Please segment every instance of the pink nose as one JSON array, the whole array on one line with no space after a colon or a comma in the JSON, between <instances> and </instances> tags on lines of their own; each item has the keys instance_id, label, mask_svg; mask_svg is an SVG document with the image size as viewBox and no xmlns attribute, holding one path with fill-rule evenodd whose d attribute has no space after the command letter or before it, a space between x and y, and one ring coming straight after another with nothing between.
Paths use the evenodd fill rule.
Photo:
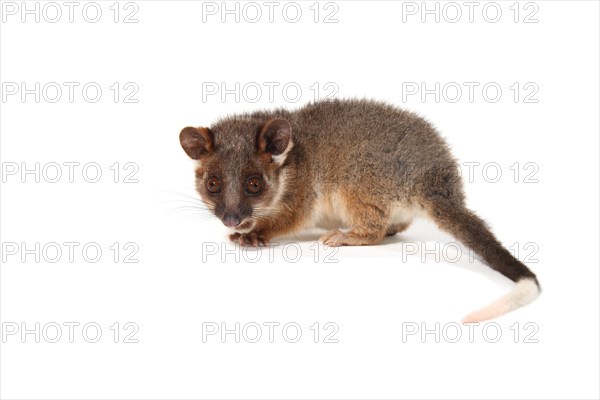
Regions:
<instances>
[{"instance_id":1,"label":"pink nose","mask_svg":"<svg viewBox=\"0 0 600 400\"><path fill-rule=\"evenodd\" d=\"M223 221L224 225L228 227L233 228L239 225L241 221L240 220L239 216L237 214L229 213L224 216Z\"/></svg>"}]
</instances>

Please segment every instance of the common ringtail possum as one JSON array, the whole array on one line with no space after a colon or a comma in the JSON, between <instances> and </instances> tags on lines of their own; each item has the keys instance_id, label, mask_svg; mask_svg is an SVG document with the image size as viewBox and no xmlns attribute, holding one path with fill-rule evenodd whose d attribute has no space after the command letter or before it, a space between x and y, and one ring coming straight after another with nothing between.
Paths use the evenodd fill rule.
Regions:
<instances>
[{"instance_id":1,"label":"common ringtail possum","mask_svg":"<svg viewBox=\"0 0 600 400\"><path fill-rule=\"evenodd\" d=\"M385 236L404 231L415 217L427 217L472 250L490 267L517 283L511 292L488 306L465 317L464 322L476 322L494 318L531 302L540 294L540 286L534 273L502 246L483 220L466 207L460 173L446 143L428 122L415 114L384 103L366 100L331 100L312 103L295 111L280 109L229 116L218 121L210 127L186 127L180 133L180 142L187 155L198 162L196 172L196 187L203 202L225 225L233 230L230 239L244 246L261 246L276 236L315 226L330 228L319 240L330 246L379 244Z\"/></svg>"}]
</instances>

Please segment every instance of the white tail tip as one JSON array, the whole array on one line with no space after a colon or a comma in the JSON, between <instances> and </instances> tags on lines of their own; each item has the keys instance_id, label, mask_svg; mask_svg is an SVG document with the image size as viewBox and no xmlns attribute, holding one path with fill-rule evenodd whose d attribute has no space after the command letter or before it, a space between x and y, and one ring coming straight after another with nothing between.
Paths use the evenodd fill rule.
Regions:
<instances>
[{"instance_id":1,"label":"white tail tip","mask_svg":"<svg viewBox=\"0 0 600 400\"><path fill-rule=\"evenodd\" d=\"M535 280L530 278L527 278L517 281L513 290L506 295L497 300L485 307L469 314L463 319L462 323L474 323L492 319L526 305L532 302L539 296L540 290Z\"/></svg>"}]
</instances>

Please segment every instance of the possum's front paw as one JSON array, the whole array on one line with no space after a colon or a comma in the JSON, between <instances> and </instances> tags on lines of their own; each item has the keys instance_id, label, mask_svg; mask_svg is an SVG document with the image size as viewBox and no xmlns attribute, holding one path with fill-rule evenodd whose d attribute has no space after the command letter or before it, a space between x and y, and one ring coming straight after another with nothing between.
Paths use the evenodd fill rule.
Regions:
<instances>
[{"instance_id":1,"label":"possum's front paw","mask_svg":"<svg viewBox=\"0 0 600 400\"><path fill-rule=\"evenodd\" d=\"M267 246L268 242L267 238L263 235L259 234L255 232L243 233L234 233L229 236L230 240L237 243L242 246L258 247L259 246Z\"/></svg>"}]
</instances>

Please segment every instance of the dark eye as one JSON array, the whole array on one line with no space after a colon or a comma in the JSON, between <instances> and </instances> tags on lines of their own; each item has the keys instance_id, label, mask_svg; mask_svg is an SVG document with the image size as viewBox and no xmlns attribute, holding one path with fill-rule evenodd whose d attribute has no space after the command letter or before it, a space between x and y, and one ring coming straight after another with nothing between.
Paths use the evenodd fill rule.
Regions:
<instances>
[{"instance_id":1,"label":"dark eye","mask_svg":"<svg viewBox=\"0 0 600 400\"><path fill-rule=\"evenodd\" d=\"M209 192L214 194L222 192L221 191L221 182L219 178L215 176L213 176L208 179L206 183L206 187Z\"/></svg>"},{"instance_id":2,"label":"dark eye","mask_svg":"<svg viewBox=\"0 0 600 400\"><path fill-rule=\"evenodd\" d=\"M251 177L249 177L246 182L246 188L245 186L246 193L251 194L256 194L260 192L261 190L261 182L259 178L255 176Z\"/></svg>"}]
</instances>

